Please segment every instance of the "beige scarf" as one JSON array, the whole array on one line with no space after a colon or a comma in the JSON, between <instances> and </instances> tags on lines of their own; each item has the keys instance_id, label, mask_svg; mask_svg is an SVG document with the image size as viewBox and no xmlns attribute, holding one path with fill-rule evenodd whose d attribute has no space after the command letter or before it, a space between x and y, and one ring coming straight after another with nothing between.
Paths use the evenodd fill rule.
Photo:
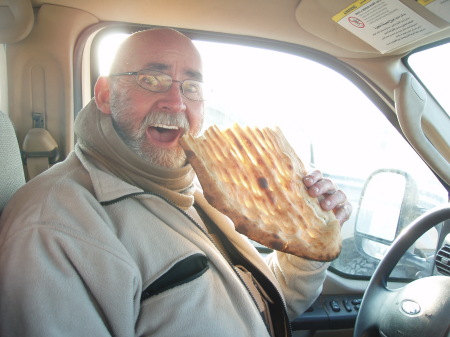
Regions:
<instances>
[{"instance_id":1,"label":"beige scarf","mask_svg":"<svg viewBox=\"0 0 450 337\"><path fill-rule=\"evenodd\" d=\"M102 166L121 179L148 192L158 193L183 209L191 207L194 201L193 192L193 182L195 174L190 164L178 169L168 169L154 166L144 160L134 153L122 140L115 130L112 123L111 115L105 114L99 111L93 99L85 108L81 110L75 122L75 133L78 138L79 145L83 152L90 157L93 162Z\"/></svg>"}]
</instances>

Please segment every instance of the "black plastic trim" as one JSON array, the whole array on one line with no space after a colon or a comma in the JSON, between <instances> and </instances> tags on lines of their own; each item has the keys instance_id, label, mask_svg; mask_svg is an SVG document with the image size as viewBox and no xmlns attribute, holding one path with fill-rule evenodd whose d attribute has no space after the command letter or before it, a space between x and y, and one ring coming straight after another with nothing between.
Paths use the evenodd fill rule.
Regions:
<instances>
[{"instance_id":1,"label":"black plastic trim","mask_svg":"<svg viewBox=\"0 0 450 337\"><path fill-rule=\"evenodd\" d=\"M293 330L328 330L349 329L353 328L355 323L361 301L363 294L359 295L321 295L307 311L292 321L291 324Z\"/></svg>"},{"instance_id":2,"label":"black plastic trim","mask_svg":"<svg viewBox=\"0 0 450 337\"><path fill-rule=\"evenodd\" d=\"M174 265L165 273L146 288L142 293L141 298L141 302L151 297L173 288L192 281L204 274L209 269L208 258L204 255L199 253L190 256L178 262Z\"/></svg>"}]
</instances>

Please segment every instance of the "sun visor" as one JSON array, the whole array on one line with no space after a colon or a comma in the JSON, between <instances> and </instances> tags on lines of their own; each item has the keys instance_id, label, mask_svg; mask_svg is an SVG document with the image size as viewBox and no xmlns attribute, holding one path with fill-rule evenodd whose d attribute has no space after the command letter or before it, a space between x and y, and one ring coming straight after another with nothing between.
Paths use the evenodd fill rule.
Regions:
<instances>
[{"instance_id":1,"label":"sun visor","mask_svg":"<svg viewBox=\"0 0 450 337\"><path fill-rule=\"evenodd\" d=\"M30 32L34 23L34 15L31 0L0 0L0 43L3 44L14 43L23 40Z\"/></svg>"},{"instance_id":2,"label":"sun visor","mask_svg":"<svg viewBox=\"0 0 450 337\"><path fill-rule=\"evenodd\" d=\"M310 33L348 51L367 54L381 55L393 52L400 53L413 47L416 42L424 38L428 38L450 27L450 1L397 0L302 0L296 10L296 18L300 26Z\"/></svg>"},{"instance_id":3,"label":"sun visor","mask_svg":"<svg viewBox=\"0 0 450 337\"><path fill-rule=\"evenodd\" d=\"M296 10L296 19L301 27L310 33L320 38L344 49L354 52L372 53L377 54L376 49L354 35L350 33L344 28L338 25L332 19L333 16L348 6L349 2L347 1L335 0L331 1L325 0L302 0Z\"/></svg>"}]
</instances>

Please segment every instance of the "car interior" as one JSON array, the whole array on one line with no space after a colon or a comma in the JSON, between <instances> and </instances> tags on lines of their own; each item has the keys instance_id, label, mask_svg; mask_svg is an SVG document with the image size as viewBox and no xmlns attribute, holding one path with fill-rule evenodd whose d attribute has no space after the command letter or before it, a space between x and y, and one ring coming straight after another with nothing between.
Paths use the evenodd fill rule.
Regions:
<instances>
[{"instance_id":1,"label":"car interior","mask_svg":"<svg viewBox=\"0 0 450 337\"><path fill-rule=\"evenodd\" d=\"M74 121L79 111L92 99L94 85L99 75L107 75L115 50L127 35L157 26L178 29L194 41L203 58L204 80L208 90L205 106L205 129L212 125L227 128L237 123L242 125L280 127L294 149L310 170L319 169L345 192L353 208L352 216L342 227L342 250L338 258L331 262L321 295L306 312L291 322L293 336L399 336L450 336L450 129L450 0L184 0L154 1L86 0L7 0L0 3L0 213L16 190L55 164L65 159L76 144ZM254 242L255 246L264 257L272 250Z\"/></svg>"}]
</instances>

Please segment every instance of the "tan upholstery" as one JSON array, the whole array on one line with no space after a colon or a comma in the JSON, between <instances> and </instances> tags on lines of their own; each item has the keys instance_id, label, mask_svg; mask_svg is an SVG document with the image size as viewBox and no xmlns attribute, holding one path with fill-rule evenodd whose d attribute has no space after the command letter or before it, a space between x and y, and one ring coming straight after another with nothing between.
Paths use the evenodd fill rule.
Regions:
<instances>
[{"instance_id":1,"label":"tan upholstery","mask_svg":"<svg viewBox=\"0 0 450 337\"><path fill-rule=\"evenodd\" d=\"M34 20L34 15L31 0L15 0L13 1L0 1L0 43L6 44L13 43L20 41L27 37L33 28Z\"/></svg>"},{"instance_id":2,"label":"tan upholstery","mask_svg":"<svg viewBox=\"0 0 450 337\"><path fill-rule=\"evenodd\" d=\"M4 207L16 190L24 184L25 184L25 178L19 146L14 128L8 116L0 110L0 161L1 165L0 174L0 213L2 212Z\"/></svg>"}]
</instances>

